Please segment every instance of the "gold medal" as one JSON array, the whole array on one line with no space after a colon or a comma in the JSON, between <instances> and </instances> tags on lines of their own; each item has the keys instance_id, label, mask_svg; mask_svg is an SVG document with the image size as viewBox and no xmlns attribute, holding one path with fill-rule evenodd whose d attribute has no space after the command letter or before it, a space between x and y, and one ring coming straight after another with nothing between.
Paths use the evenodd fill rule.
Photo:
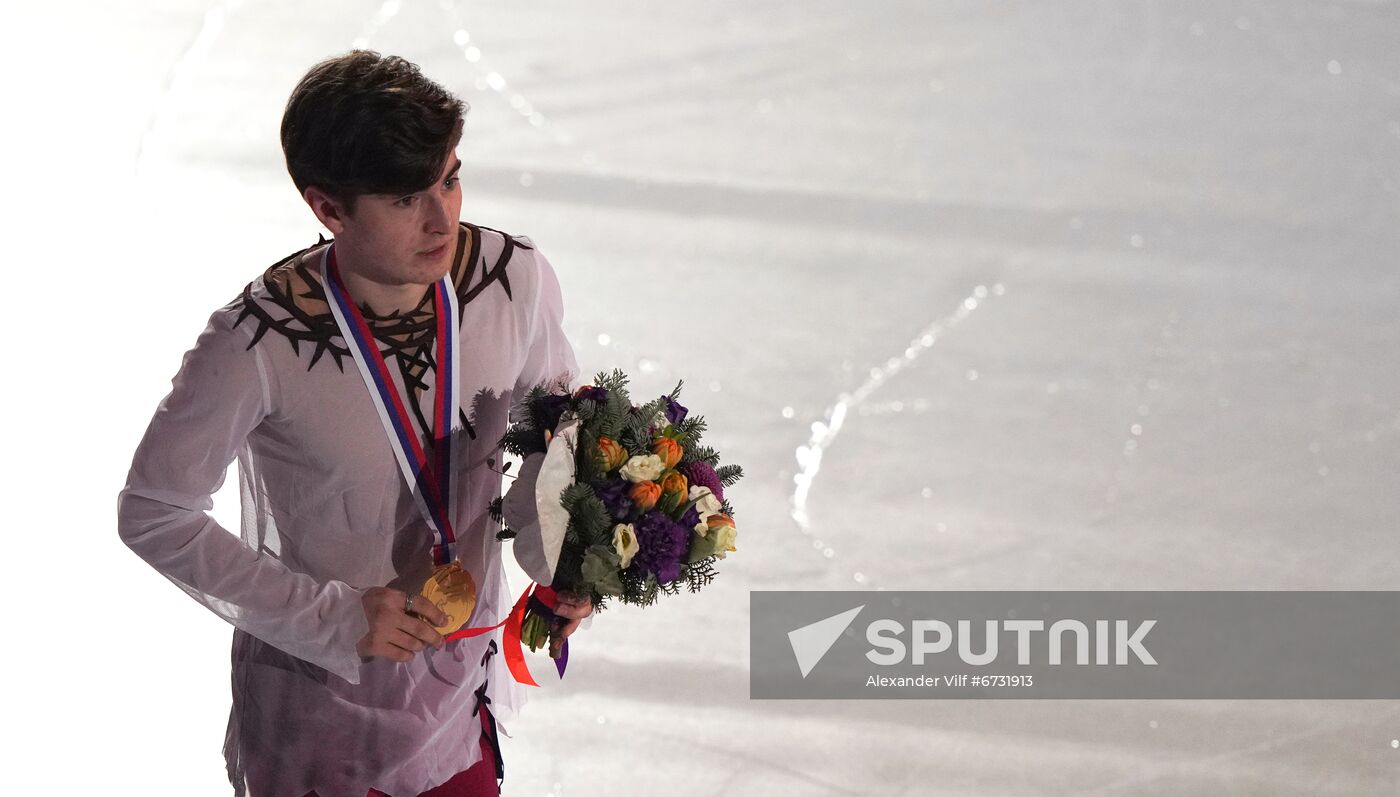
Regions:
<instances>
[{"instance_id":1,"label":"gold medal","mask_svg":"<svg viewBox=\"0 0 1400 797\"><path fill-rule=\"evenodd\" d=\"M448 622L444 625L434 627L440 634L447 634L457 630L466 624L476 603L476 586L470 573L462 569L458 563L452 562L447 564L437 566L421 590L421 594L448 616Z\"/></svg>"}]
</instances>

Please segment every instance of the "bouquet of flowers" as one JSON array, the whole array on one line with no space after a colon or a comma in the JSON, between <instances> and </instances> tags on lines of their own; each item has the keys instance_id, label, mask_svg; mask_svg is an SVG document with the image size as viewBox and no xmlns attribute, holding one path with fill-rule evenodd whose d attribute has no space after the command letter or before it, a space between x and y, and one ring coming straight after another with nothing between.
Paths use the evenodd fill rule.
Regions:
<instances>
[{"instance_id":1,"label":"bouquet of flowers","mask_svg":"<svg viewBox=\"0 0 1400 797\"><path fill-rule=\"evenodd\" d=\"M536 386L526 395L500 444L503 450L523 458L520 472L508 492L492 506L493 519L503 524L500 539L515 538L516 559L536 583L590 598L597 612L611 599L646 607L660 595L699 590L715 578L714 563L736 549L735 513L723 493L743 476L739 465L721 465L719 452L700 443L706 422L678 402L683 382L670 393L640 406L632 404L626 389L627 377L617 369L570 394L564 386ZM547 605L532 601L522 624L521 639L533 650L547 643L552 619Z\"/></svg>"}]
</instances>

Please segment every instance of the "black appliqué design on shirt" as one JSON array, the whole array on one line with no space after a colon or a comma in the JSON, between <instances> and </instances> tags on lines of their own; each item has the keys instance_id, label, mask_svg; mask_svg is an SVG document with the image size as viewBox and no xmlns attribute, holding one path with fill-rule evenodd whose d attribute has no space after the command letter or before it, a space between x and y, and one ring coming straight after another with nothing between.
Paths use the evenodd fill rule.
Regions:
<instances>
[{"instance_id":1,"label":"black appliqu\u00e9 design on shirt","mask_svg":"<svg viewBox=\"0 0 1400 797\"><path fill-rule=\"evenodd\" d=\"M318 235L318 243L283 258L266 269L262 279L270 303L287 316L280 318L253 295L254 280L242 292L242 308L234 327L252 316L258 325L248 349L254 347L270 329L285 338L298 356L302 344L314 345L308 372L328 353L342 373L350 351L339 330L320 279L318 258L305 256L330 240ZM423 430L431 429L417 398L428 388L424 378L429 370L437 373L433 353L436 326L431 286L413 309L403 314L397 310L380 317L363 304L359 306L386 361L396 362L405 386L412 392L414 400L407 402ZM508 299L514 301L507 269L516 248L531 250L533 246L498 229L461 222L451 273L459 307L464 307L494 283L500 284ZM505 244L495 263L488 265L480 247L483 229L501 235ZM466 432L475 440L476 434L464 410L458 410Z\"/></svg>"}]
</instances>

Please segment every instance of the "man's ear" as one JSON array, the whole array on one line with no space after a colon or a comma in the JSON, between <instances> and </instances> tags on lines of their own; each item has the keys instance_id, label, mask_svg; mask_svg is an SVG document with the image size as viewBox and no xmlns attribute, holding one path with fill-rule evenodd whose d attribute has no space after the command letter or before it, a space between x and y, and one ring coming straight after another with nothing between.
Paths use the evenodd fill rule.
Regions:
<instances>
[{"instance_id":1,"label":"man's ear","mask_svg":"<svg viewBox=\"0 0 1400 797\"><path fill-rule=\"evenodd\" d=\"M311 208L318 219L334 236L340 236L343 232L347 215L344 205L320 189L314 186L308 186L303 193L303 198Z\"/></svg>"}]
</instances>

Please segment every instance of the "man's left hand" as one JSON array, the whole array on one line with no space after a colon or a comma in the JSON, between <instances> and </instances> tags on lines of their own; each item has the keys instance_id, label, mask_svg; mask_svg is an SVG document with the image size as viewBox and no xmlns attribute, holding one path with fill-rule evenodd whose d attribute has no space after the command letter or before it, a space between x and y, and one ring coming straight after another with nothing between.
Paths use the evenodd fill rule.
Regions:
<instances>
[{"instance_id":1,"label":"man's left hand","mask_svg":"<svg viewBox=\"0 0 1400 797\"><path fill-rule=\"evenodd\" d=\"M557 604L553 611L557 618L551 631L549 653L552 658L559 658L564 640L579 628L580 621L594 613L590 596L580 596L572 593L560 591L556 593Z\"/></svg>"}]
</instances>

